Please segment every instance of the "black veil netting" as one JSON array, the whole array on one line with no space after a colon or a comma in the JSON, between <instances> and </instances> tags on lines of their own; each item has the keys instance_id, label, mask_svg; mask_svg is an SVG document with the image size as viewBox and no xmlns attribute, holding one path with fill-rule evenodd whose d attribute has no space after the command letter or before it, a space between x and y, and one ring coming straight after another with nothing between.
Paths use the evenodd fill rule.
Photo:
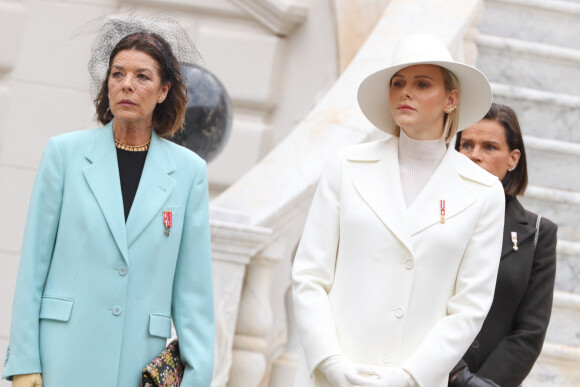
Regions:
<instances>
[{"instance_id":1,"label":"black veil netting","mask_svg":"<svg viewBox=\"0 0 580 387\"><path fill-rule=\"evenodd\" d=\"M90 90L92 98L96 97L107 73L110 55L117 43L126 36L137 32L156 33L166 40L171 47L173 53L180 65L181 73L187 87L189 100L186 110L184 129L169 139L195 152L206 161L212 160L222 149L228 139L232 124L232 107L229 95L219 80L210 72L202 67L203 59L186 31L173 16L166 12L137 17L133 11L126 14L118 14L101 17L87 23L76 30L72 37L96 35L92 44L88 68L91 80Z\"/></svg>"},{"instance_id":2,"label":"black veil netting","mask_svg":"<svg viewBox=\"0 0 580 387\"><path fill-rule=\"evenodd\" d=\"M156 33L166 40L171 47L173 53L179 63L190 64L203 64L203 59L186 31L175 18L168 13L158 13L145 16L135 16L134 12L126 14L118 14L101 17L93 20L82 26L73 33L73 38L81 36L95 35L91 48L91 52L88 65L91 81L90 89L92 98L95 98L106 75L108 69L110 54L119 41L124 37L137 32Z\"/></svg>"}]
</instances>

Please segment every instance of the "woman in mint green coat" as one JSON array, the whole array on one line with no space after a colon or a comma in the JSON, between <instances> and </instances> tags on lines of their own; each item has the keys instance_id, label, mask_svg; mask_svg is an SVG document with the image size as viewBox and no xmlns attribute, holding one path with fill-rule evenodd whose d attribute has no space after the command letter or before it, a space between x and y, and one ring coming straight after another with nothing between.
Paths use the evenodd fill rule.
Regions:
<instances>
[{"instance_id":1,"label":"woman in mint green coat","mask_svg":"<svg viewBox=\"0 0 580 387\"><path fill-rule=\"evenodd\" d=\"M49 141L39 166L30 204L15 295L10 342L3 377L13 380L14 386L33 387L41 381L45 387L102 386L137 387L144 367L162 351L171 333L172 320L179 340L181 355L185 368L182 386L201 387L210 385L213 367L214 323L206 167L204 161L191 151L164 139L182 127L187 99L186 89L170 45L159 34L139 32L123 37L110 53L107 73L96 99L97 117L105 126L98 129L68 133L53 138Z\"/></svg>"}]
</instances>

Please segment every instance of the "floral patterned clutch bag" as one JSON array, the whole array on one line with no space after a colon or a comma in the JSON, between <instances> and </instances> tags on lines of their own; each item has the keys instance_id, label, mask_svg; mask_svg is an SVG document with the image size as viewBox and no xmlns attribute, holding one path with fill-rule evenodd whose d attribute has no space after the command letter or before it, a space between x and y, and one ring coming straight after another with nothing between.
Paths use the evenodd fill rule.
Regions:
<instances>
[{"instance_id":1,"label":"floral patterned clutch bag","mask_svg":"<svg viewBox=\"0 0 580 387\"><path fill-rule=\"evenodd\" d=\"M165 349L142 370L141 387L178 387L183 379L184 367L180 357L178 340L176 339L169 343Z\"/></svg>"}]
</instances>

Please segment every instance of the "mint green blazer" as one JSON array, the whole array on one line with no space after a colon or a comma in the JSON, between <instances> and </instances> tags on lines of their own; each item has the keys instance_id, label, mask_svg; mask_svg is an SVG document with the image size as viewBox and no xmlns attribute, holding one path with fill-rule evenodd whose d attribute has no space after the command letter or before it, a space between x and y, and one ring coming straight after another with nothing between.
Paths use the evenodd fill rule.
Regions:
<instances>
[{"instance_id":1,"label":"mint green blazer","mask_svg":"<svg viewBox=\"0 0 580 387\"><path fill-rule=\"evenodd\" d=\"M58 135L49 141L38 169L29 208L15 293L10 342L2 377L10 379L15 374L42 373L44 387L101 386L138 387L142 368L162 351L171 333L172 320L179 339L182 359L186 367L182 387L210 386L214 355L214 317L208 210L208 188L205 162L191 151L153 134L138 189L128 218L125 223L117 160L111 124L101 128ZM172 211L172 226L168 235L164 234L163 211Z\"/></svg>"}]
</instances>

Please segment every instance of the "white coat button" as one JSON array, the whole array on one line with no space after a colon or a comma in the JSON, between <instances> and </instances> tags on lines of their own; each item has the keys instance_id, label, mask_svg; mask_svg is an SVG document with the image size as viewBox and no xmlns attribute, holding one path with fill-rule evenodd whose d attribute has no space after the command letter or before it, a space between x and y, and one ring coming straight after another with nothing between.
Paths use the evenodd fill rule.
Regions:
<instances>
[{"instance_id":1,"label":"white coat button","mask_svg":"<svg viewBox=\"0 0 580 387\"><path fill-rule=\"evenodd\" d=\"M121 266L118 268L118 272L121 276L125 276L127 274L128 270L129 269L125 266Z\"/></svg>"},{"instance_id":2,"label":"white coat button","mask_svg":"<svg viewBox=\"0 0 580 387\"><path fill-rule=\"evenodd\" d=\"M393 310L393 315L394 313L395 317L400 318L404 316L405 312L403 308L402 307L398 307Z\"/></svg>"},{"instance_id":3,"label":"white coat button","mask_svg":"<svg viewBox=\"0 0 580 387\"><path fill-rule=\"evenodd\" d=\"M385 364L390 364L392 361L392 356L389 354L385 354L382 359Z\"/></svg>"},{"instance_id":4,"label":"white coat button","mask_svg":"<svg viewBox=\"0 0 580 387\"><path fill-rule=\"evenodd\" d=\"M414 267L414 263L412 259L407 259L404 264L405 268L409 269L410 270Z\"/></svg>"},{"instance_id":5,"label":"white coat button","mask_svg":"<svg viewBox=\"0 0 580 387\"><path fill-rule=\"evenodd\" d=\"M114 306L112 310L112 312L115 316L119 316L121 313L121 307L117 306Z\"/></svg>"}]
</instances>

